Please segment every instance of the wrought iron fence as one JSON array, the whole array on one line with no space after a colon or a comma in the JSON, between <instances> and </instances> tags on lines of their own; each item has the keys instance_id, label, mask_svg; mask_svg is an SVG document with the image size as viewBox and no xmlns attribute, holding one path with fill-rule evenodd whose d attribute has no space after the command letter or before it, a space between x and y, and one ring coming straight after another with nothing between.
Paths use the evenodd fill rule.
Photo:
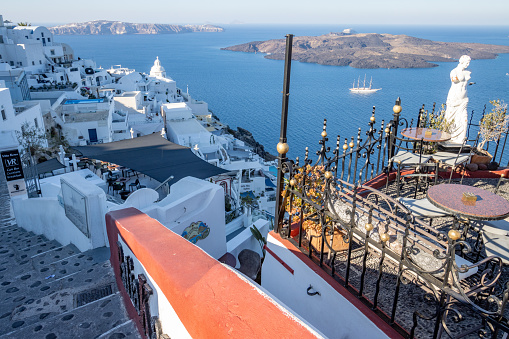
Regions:
<instances>
[{"instance_id":1,"label":"wrought iron fence","mask_svg":"<svg viewBox=\"0 0 509 339\"><path fill-rule=\"evenodd\" d=\"M35 161L32 156L27 150L21 156L22 163L25 182L26 186L27 194L29 198L39 197L40 193L41 193L40 188L39 180Z\"/></svg>"},{"instance_id":2,"label":"wrought iron fence","mask_svg":"<svg viewBox=\"0 0 509 339\"><path fill-rule=\"evenodd\" d=\"M507 164L506 166L509 166L509 158L505 151L507 143L507 138L509 134L509 129L498 136L497 140L491 142L487 142L485 146L486 151L490 152L493 156L492 161L502 166L502 165ZM474 140L479 131L480 127L480 121L485 117L487 105L484 105L479 121L477 122L474 121L474 117L475 113L473 109L471 112L467 127L467 134L466 136L467 140ZM429 112L425 109L425 105L423 104L418 113L417 119L417 123L416 127L422 127L423 116ZM442 113L435 113L436 103L434 102L432 106L431 113L429 113L431 116L436 117Z\"/></svg>"},{"instance_id":3,"label":"wrought iron fence","mask_svg":"<svg viewBox=\"0 0 509 339\"><path fill-rule=\"evenodd\" d=\"M345 140L342 146L338 135L333 152L327 145L326 121L319 142L318 160L314 163L309 159L307 149L304 161L283 160L280 166L284 176L285 186L276 216L276 231L299 247L301 251L373 310L378 315L405 337L429 337L438 338L445 334L451 337L462 337L469 334L497 337L500 331L509 332L509 326L504 314L509 294L509 285L501 285L502 260L494 256L479 260L479 255L473 255L471 262L459 257L474 251L467 240L469 225L456 220L447 235L414 218L407 208L391 197L370 186L370 181L380 174L388 173L390 166L387 160L393 153L391 140L399 127L410 125L399 118L400 109L395 108L394 119L386 124L382 121L379 130L375 129L375 115L373 110L364 141L359 130L357 139ZM475 319L476 325L463 328L461 319Z\"/></svg>"}]
</instances>

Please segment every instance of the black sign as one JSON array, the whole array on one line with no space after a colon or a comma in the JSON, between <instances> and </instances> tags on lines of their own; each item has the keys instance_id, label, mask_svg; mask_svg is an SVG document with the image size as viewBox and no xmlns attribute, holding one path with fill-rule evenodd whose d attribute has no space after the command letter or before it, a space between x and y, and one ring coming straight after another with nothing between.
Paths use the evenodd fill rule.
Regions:
<instances>
[{"instance_id":1,"label":"black sign","mask_svg":"<svg viewBox=\"0 0 509 339\"><path fill-rule=\"evenodd\" d=\"M19 180L24 178L20 156L18 150L13 150L9 151L1 152L1 157L3 166L7 181Z\"/></svg>"}]
</instances>

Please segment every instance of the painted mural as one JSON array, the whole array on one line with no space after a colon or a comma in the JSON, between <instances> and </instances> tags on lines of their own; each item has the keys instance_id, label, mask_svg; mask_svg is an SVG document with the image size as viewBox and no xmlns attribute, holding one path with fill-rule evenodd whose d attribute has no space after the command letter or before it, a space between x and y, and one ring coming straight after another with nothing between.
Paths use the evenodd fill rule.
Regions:
<instances>
[{"instance_id":1,"label":"painted mural","mask_svg":"<svg viewBox=\"0 0 509 339\"><path fill-rule=\"evenodd\" d=\"M194 244L196 244L198 240L202 240L206 238L209 234L210 232L210 228L204 222L200 221L192 223L191 224L191 225L185 228L182 234L182 237L188 240Z\"/></svg>"}]
</instances>

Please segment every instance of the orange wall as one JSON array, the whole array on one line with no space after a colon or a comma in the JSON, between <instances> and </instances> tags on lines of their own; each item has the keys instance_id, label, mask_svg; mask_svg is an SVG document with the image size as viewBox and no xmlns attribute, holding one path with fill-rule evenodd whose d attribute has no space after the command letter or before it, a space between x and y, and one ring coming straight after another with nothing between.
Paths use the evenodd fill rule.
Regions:
<instances>
[{"instance_id":1,"label":"orange wall","mask_svg":"<svg viewBox=\"0 0 509 339\"><path fill-rule=\"evenodd\" d=\"M263 295L251 284L242 279L234 272L221 264L199 248L166 228L157 221L134 208L110 212L105 216L111 252L111 261L115 271L117 282L130 316L137 321L137 326L141 328L136 312L125 291L120 278L117 245L117 238L121 237L161 289L191 336L195 338L282 338L315 338L316 334L310 328L280 309L273 300ZM156 310L151 310L152 314L156 315Z\"/></svg>"}]
</instances>

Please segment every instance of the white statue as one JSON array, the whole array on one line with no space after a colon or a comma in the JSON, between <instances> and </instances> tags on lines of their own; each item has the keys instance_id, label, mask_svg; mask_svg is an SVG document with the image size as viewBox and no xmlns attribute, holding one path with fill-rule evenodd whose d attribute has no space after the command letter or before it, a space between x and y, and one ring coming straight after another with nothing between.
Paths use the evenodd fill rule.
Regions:
<instances>
[{"instance_id":1,"label":"white statue","mask_svg":"<svg viewBox=\"0 0 509 339\"><path fill-rule=\"evenodd\" d=\"M458 66L450 72L451 84L446 103L446 107L445 118L447 122L452 122L450 131L452 136L449 142L456 143L463 143L463 141L466 136L468 125L468 117L467 108L469 100L467 96L467 87L471 72L466 69L469 65L471 59L467 54L460 57Z\"/></svg>"}]
</instances>

